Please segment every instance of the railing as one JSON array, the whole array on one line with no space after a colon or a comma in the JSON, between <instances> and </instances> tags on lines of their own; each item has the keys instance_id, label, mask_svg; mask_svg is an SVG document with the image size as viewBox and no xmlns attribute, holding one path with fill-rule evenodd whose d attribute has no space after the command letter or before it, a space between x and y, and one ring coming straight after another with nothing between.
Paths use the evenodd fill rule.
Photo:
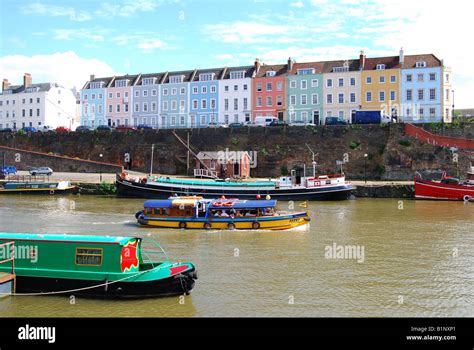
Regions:
<instances>
[{"instance_id":1,"label":"railing","mask_svg":"<svg viewBox=\"0 0 474 350\"><path fill-rule=\"evenodd\" d=\"M6 179L7 181L24 182L45 182L49 181L49 177L45 175L34 176L30 175L8 175Z\"/></svg>"},{"instance_id":2,"label":"railing","mask_svg":"<svg viewBox=\"0 0 474 350\"><path fill-rule=\"evenodd\" d=\"M451 137L442 136L433 134L427 131L422 128L415 126L411 124L405 124L405 130L406 134L410 135L423 142L430 144L434 146L449 147L455 147L459 149L474 149L474 140L470 139Z\"/></svg>"},{"instance_id":3,"label":"railing","mask_svg":"<svg viewBox=\"0 0 474 350\"><path fill-rule=\"evenodd\" d=\"M204 169L194 169L194 177L201 177L214 178L214 179L218 177L216 171Z\"/></svg>"},{"instance_id":4,"label":"railing","mask_svg":"<svg viewBox=\"0 0 474 350\"><path fill-rule=\"evenodd\" d=\"M5 252L3 253L7 256L2 257L3 259L4 260L0 260L0 265L6 263L11 262L11 273L6 275L2 278L0 275L0 284L8 281L13 280L13 291L11 292L15 293L16 287L15 264L15 242L8 242L6 243L0 244L0 251ZM9 250L9 255L8 253ZM6 254L4 253L7 252ZM1 294L0 297L2 296Z\"/></svg>"}]
</instances>

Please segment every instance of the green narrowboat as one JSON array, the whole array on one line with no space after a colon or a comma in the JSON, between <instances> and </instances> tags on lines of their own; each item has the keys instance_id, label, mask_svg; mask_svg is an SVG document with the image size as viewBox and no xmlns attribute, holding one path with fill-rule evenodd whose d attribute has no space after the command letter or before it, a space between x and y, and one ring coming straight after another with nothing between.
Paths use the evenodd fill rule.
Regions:
<instances>
[{"instance_id":1,"label":"green narrowboat","mask_svg":"<svg viewBox=\"0 0 474 350\"><path fill-rule=\"evenodd\" d=\"M147 238L82 235L1 233L0 234L0 260L5 260L14 255L14 273L16 277L16 293L47 294L81 295L93 297L134 298L156 297L188 294L194 286L197 273L194 265L190 262L172 262L158 243ZM12 265L0 264L0 273L11 273ZM9 249L5 249L7 243L13 242ZM148 249L149 244L154 249ZM156 258L157 253L162 258ZM144 242L148 244L144 249Z\"/></svg>"}]
</instances>

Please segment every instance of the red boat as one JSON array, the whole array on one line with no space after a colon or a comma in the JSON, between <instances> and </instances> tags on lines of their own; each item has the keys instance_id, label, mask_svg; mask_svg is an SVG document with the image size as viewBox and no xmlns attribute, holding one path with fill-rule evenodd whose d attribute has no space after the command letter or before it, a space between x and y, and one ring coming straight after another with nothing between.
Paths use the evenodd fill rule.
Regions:
<instances>
[{"instance_id":1,"label":"red boat","mask_svg":"<svg viewBox=\"0 0 474 350\"><path fill-rule=\"evenodd\" d=\"M420 199L447 200L453 200L474 201L474 167L471 166L471 168L468 174L467 180L463 182L456 178L448 176L444 171L440 181L430 181L424 180L415 176L414 183L415 181L415 198Z\"/></svg>"}]
</instances>

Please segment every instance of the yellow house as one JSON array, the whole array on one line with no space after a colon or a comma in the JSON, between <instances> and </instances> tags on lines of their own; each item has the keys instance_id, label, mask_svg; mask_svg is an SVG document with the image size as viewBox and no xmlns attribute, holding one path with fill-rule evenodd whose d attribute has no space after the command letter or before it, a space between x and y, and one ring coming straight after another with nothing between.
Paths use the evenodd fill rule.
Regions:
<instances>
[{"instance_id":1,"label":"yellow house","mask_svg":"<svg viewBox=\"0 0 474 350\"><path fill-rule=\"evenodd\" d=\"M361 110L383 110L388 114L394 116L398 116L400 111L400 102L401 98L400 93L401 65L399 56L372 58L365 58L365 55L361 57L361 70L362 68L361 85L362 89L361 94Z\"/></svg>"}]
</instances>

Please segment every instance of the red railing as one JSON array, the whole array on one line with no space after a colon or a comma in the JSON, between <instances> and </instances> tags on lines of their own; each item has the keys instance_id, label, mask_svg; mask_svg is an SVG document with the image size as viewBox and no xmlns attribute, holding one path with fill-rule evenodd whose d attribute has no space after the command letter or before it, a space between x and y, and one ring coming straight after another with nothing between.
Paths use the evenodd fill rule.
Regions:
<instances>
[{"instance_id":1,"label":"red railing","mask_svg":"<svg viewBox=\"0 0 474 350\"><path fill-rule=\"evenodd\" d=\"M435 146L448 147L455 147L459 149L474 149L474 140L470 139L451 137L436 135L429 132L420 127L415 126L411 124L405 124L405 133L421 141Z\"/></svg>"}]
</instances>

